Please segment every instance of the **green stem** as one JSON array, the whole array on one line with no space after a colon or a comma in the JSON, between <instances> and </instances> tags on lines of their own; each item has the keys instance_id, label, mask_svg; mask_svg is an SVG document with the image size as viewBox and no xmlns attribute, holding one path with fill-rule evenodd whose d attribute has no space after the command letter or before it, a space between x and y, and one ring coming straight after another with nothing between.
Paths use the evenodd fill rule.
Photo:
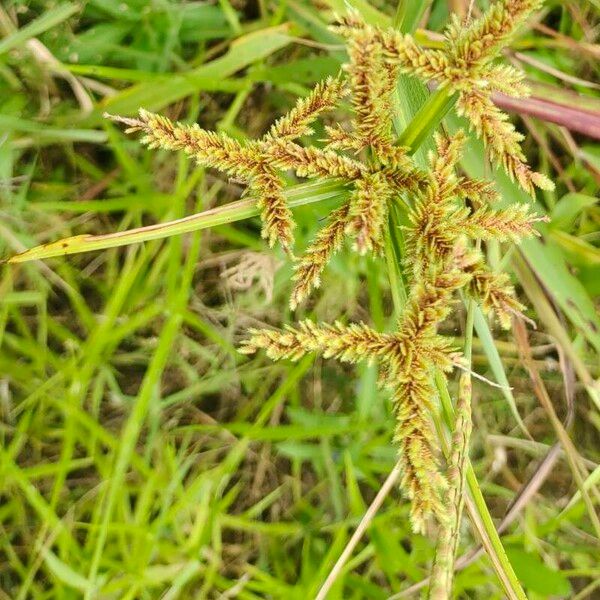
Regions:
<instances>
[{"instance_id":1,"label":"green stem","mask_svg":"<svg viewBox=\"0 0 600 600\"><path fill-rule=\"evenodd\" d=\"M438 126L441 121L456 101L456 94L447 87L439 87L433 92L408 125L404 130L398 140L399 146L408 146L414 153L423 142Z\"/></svg>"},{"instance_id":2,"label":"green stem","mask_svg":"<svg viewBox=\"0 0 600 600\"><path fill-rule=\"evenodd\" d=\"M470 496L468 504L470 518L476 530L508 597L512 600L528 600L507 556L486 504L470 460L467 460L466 471L466 480ZM452 429L455 421L455 412L452 401L447 388L447 384L444 374L438 371L434 377L441 401L444 422L447 427ZM442 444L445 454L448 455L450 451L446 440L442 437ZM442 426L439 414L432 415L437 426Z\"/></svg>"},{"instance_id":3,"label":"green stem","mask_svg":"<svg viewBox=\"0 0 600 600\"><path fill-rule=\"evenodd\" d=\"M412 0L399 0L393 22L393 27L405 33L412 33L417 27L422 17L427 9L431 4L433 0L422 0L418 1Z\"/></svg>"},{"instance_id":4,"label":"green stem","mask_svg":"<svg viewBox=\"0 0 600 600\"><path fill-rule=\"evenodd\" d=\"M460 375L457 405L457 417L454 425L448 471L449 488L447 498L447 503L450 515L449 520L441 525L437 544L429 594L429 600L446 600L451 597L455 558L460 536L460 526L464 504L465 471L468 459L470 437L472 429L471 409L472 385L470 372L472 355L473 329L476 305L475 301L470 298L467 302L467 315L463 353L467 370Z\"/></svg>"}]
</instances>

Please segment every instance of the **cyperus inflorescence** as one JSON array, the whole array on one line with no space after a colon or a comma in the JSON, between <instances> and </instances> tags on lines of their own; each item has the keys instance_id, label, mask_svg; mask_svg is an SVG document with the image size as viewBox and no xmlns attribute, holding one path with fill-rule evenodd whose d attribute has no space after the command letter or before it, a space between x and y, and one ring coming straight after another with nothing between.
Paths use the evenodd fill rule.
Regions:
<instances>
[{"instance_id":1,"label":"cyperus inflorescence","mask_svg":"<svg viewBox=\"0 0 600 600\"><path fill-rule=\"evenodd\" d=\"M340 180L348 186L347 199L333 211L302 257L295 261L290 305L294 309L319 285L322 272L348 236L356 253L380 255L383 251L390 205L408 206L404 238L404 269L409 288L408 298L394 333L380 333L365 324L317 324L308 320L282 330L251 330L240 351L250 354L262 349L273 359L297 360L309 352L346 362L379 361L381 386L390 390L396 421L394 438L399 448L403 488L410 499L413 529L423 532L428 514L444 520L447 483L439 462L439 446L429 418L437 397L431 377L435 368L446 374L460 359L458 353L436 329L450 313L458 290L478 301L485 311L494 312L505 327L513 314L522 309L506 275L489 270L475 240L517 241L534 233L536 218L525 205L496 208L498 195L490 182L461 176L457 169L467 137L461 130L452 136L435 135L436 151L429 154L427 169L417 167L408 149L397 144L393 131L393 103L398 72L410 73L456 93L458 112L468 118L474 131L484 140L488 156L529 192L552 185L544 176L531 170L520 147L521 136L490 100L493 90L520 96L527 93L520 71L492 62L514 31L540 3L536 0L500 0L482 17L465 26L455 19L447 29L443 49L433 50L420 47L410 35L367 25L353 10L333 28L346 39L349 59L340 76L322 82L260 139L242 142L225 135L178 123L142 110L136 119L116 118L129 126L128 131L142 131L147 146L184 151L202 164L244 181L260 207L264 236L272 247L277 240L291 254L294 223L285 199L282 172L290 169L299 177ZM312 123L324 113L337 107L341 99L350 93L353 117L349 125L327 126L324 147L300 145L296 139L313 134Z\"/></svg>"}]
</instances>

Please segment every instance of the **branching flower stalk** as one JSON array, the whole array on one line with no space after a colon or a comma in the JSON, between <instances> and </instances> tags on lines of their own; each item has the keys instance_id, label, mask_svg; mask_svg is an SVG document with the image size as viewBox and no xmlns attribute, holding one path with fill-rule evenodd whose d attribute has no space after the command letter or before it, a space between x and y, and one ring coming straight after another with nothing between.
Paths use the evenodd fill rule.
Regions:
<instances>
[{"instance_id":1,"label":"branching flower stalk","mask_svg":"<svg viewBox=\"0 0 600 600\"><path fill-rule=\"evenodd\" d=\"M410 155L429 129L430 122L409 125L399 144L392 131L393 96L399 72L412 75L439 86L433 113L441 117L455 96L457 111L469 120L472 132L484 141L488 158L501 167L530 195L536 188L551 189L551 181L528 166L520 146L521 136L490 100L493 90L520 96L527 93L522 74L511 67L493 62L512 34L540 4L540 0L500 0L480 18L466 25L455 19L447 29L442 50L422 49L410 35L367 25L355 11L340 19L332 29L346 39L349 59L340 76L323 81L287 115L278 120L261 139L243 142L141 110L138 119L112 117L126 124L129 132L140 131L147 146L184 151L200 163L243 181L258 200L264 236L272 247L277 241L292 258L294 221L284 194L283 171L293 171L298 177L338 180L349 188L348 200L334 210L307 250L295 263L290 304L293 310L319 285L324 268L349 237L352 251L382 256L390 207L408 207L408 224L404 230L403 269L410 290L394 333L379 333L364 323L319 324L307 320L281 330L251 330L240 350L248 355L263 349L272 360L298 360L310 352L349 363L378 361L380 367L379 384L390 391L396 422L394 437L402 466L401 486L411 503L411 521L415 531L424 532L431 514L438 520L441 534L431 598L448 598L461 511L470 422L470 378L461 376L453 447L447 470L440 462L440 444L431 425L431 413L437 410L433 375L439 371L446 374L464 360L437 329L452 311L458 290L508 327L512 315L522 309L507 275L490 271L478 246L481 241L517 242L535 233L536 216L524 205L497 208L498 195L489 181L470 179L456 172L467 137L462 130L450 138L438 132L435 137L437 150L429 155L427 169L417 167ZM338 106L341 99L349 93L354 114L349 127L338 124L326 126L324 145L302 145L296 140L312 135L312 122Z\"/></svg>"}]
</instances>

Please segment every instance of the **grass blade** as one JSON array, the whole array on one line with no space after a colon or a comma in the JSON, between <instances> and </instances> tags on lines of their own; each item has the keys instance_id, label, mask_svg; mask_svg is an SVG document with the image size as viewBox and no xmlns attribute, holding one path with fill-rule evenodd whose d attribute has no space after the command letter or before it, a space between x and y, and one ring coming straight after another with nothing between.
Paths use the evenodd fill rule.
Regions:
<instances>
[{"instance_id":1,"label":"grass blade","mask_svg":"<svg viewBox=\"0 0 600 600\"><path fill-rule=\"evenodd\" d=\"M487 321L479 306L475 308L474 324L477 334L487 358L491 369L504 397L507 402L516 421L520 428L527 437L532 438L518 411L515 399L513 395L498 350L495 344Z\"/></svg>"},{"instance_id":2,"label":"grass blade","mask_svg":"<svg viewBox=\"0 0 600 600\"><path fill-rule=\"evenodd\" d=\"M284 24L244 35L233 42L225 55L186 73L157 76L151 81L146 81L130 87L105 101L88 117L91 124L101 123L101 114L106 111L121 115L135 114L141 106L151 111L157 111L208 86L214 85L214 80L221 80L287 46L293 40L289 34L289 25Z\"/></svg>"},{"instance_id":3,"label":"grass blade","mask_svg":"<svg viewBox=\"0 0 600 600\"><path fill-rule=\"evenodd\" d=\"M0 55L5 53L25 42L29 39L36 36L66 20L79 10L79 5L69 3L59 5L55 7L44 11L43 15L34 20L27 25L15 31L0 41Z\"/></svg>"},{"instance_id":4,"label":"grass blade","mask_svg":"<svg viewBox=\"0 0 600 600\"><path fill-rule=\"evenodd\" d=\"M172 221L104 235L78 235L35 247L8 259L8 263L18 263L111 248L158 239L200 230L257 216L259 212L254 199L251 198L230 203L226 205L191 215ZM344 197L346 192L342 184L330 180L330 182L300 184L286 189L286 196L291 207L296 207L326 200L338 200Z\"/></svg>"}]
</instances>

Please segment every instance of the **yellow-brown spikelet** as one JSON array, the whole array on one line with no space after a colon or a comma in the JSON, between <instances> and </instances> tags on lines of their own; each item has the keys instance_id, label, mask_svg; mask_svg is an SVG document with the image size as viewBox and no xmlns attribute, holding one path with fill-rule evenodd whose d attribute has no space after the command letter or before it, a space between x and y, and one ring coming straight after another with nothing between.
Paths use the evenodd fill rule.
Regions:
<instances>
[{"instance_id":1,"label":"yellow-brown spikelet","mask_svg":"<svg viewBox=\"0 0 600 600\"><path fill-rule=\"evenodd\" d=\"M445 479L440 473L438 461L438 445L432 432L429 415L436 395L431 379L434 366L446 371L451 368L454 352L451 346L436 333L436 327L447 315L450 309L453 293L468 281L468 276L459 269L462 259L460 252L450 258L438 271L414 283L406 308L398 323L398 348L402 348L401 360L385 360L383 377L388 384L394 386L393 401L396 417L395 439L400 449L399 455L402 468L402 487L411 499L411 521L415 531L424 531L426 516L434 513L440 520L444 518L443 493L446 486Z\"/></svg>"},{"instance_id":2,"label":"yellow-brown spikelet","mask_svg":"<svg viewBox=\"0 0 600 600\"><path fill-rule=\"evenodd\" d=\"M332 150L351 151L358 154L363 147L362 142L351 132L347 130L340 124L336 123L337 124L324 126L327 135L326 140L327 148Z\"/></svg>"},{"instance_id":3,"label":"yellow-brown spikelet","mask_svg":"<svg viewBox=\"0 0 600 600\"><path fill-rule=\"evenodd\" d=\"M283 186L280 178L274 170L264 162L256 170L252 178L250 189L258 196L257 205L260 211L261 220L263 224L261 237L267 239L269 246L273 247L278 240L284 249L289 252L293 244L293 230L295 226L290 208L287 204L283 191Z\"/></svg>"},{"instance_id":4,"label":"yellow-brown spikelet","mask_svg":"<svg viewBox=\"0 0 600 600\"><path fill-rule=\"evenodd\" d=\"M413 206L408 214L410 225L405 228L405 248L406 254L405 263L412 267L413 277L419 278L429 265L443 259L452 252L456 242L457 234L456 229L450 225L468 214L468 209L457 209L451 198L440 194L440 188L438 183L434 180L427 189L416 198Z\"/></svg>"},{"instance_id":5,"label":"yellow-brown spikelet","mask_svg":"<svg viewBox=\"0 0 600 600\"><path fill-rule=\"evenodd\" d=\"M457 114L466 116L469 120L472 127L484 143L491 160L502 165L513 181L517 182L528 193L533 194L534 186L549 190L554 189L554 184L546 177L540 173L535 172L526 164L526 160L520 146L523 137L508 120L508 116L499 109L492 101L488 93L476 91L460 94L457 104Z\"/></svg>"},{"instance_id":6,"label":"yellow-brown spikelet","mask_svg":"<svg viewBox=\"0 0 600 600\"><path fill-rule=\"evenodd\" d=\"M382 68L381 48L376 41L359 30L349 42L348 51L350 58L350 63L343 66L348 73L352 92L352 103L355 114L355 131L357 136L362 142L363 146L369 145L372 139L383 134L383 128L388 127L390 123L384 123L380 116L378 101L382 90L380 73Z\"/></svg>"},{"instance_id":7,"label":"yellow-brown spikelet","mask_svg":"<svg viewBox=\"0 0 600 600\"><path fill-rule=\"evenodd\" d=\"M544 0L500 0L492 5L482 16L470 23L464 23L455 14L445 33L446 37L446 48L454 63L466 71L473 70L493 59L530 15L541 6Z\"/></svg>"},{"instance_id":8,"label":"yellow-brown spikelet","mask_svg":"<svg viewBox=\"0 0 600 600\"><path fill-rule=\"evenodd\" d=\"M418 194L408 214L410 225L406 228L405 243L406 263L412 267L414 278L419 278L431 265L444 260L452 253L457 240L462 234L455 225L461 224L470 212L456 201L457 189L459 181L455 173L455 165L460 160L464 143L466 139L463 131L459 130L452 138L446 138L437 134L435 138L438 153L430 153L429 160L431 171L428 183Z\"/></svg>"},{"instance_id":9,"label":"yellow-brown spikelet","mask_svg":"<svg viewBox=\"0 0 600 600\"><path fill-rule=\"evenodd\" d=\"M377 254L382 253L383 247L384 227L387 221L388 209L388 201L392 190L382 175L378 173L365 176L356 182L354 191L350 200L350 206L345 233L354 237L355 241L353 246L361 255L370 252Z\"/></svg>"},{"instance_id":10,"label":"yellow-brown spikelet","mask_svg":"<svg viewBox=\"0 0 600 600\"><path fill-rule=\"evenodd\" d=\"M487 313L494 312L504 330L510 328L512 315L521 313L525 307L516 298L514 289L507 274L489 271L481 255L473 252L471 263L464 269L470 280L466 291L480 303L483 310Z\"/></svg>"},{"instance_id":11,"label":"yellow-brown spikelet","mask_svg":"<svg viewBox=\"0 0 600 600\"><path fill-rule=\"evenodd\" d=\"M440 265L432 265L422 278L414 282L412 290L405 310L400 318L398 329L409 339L416 340L434 333L437 324L443 321L450 311L453 293L467 284L471 276L465 269L469 267L472 260L461 244L457 244L454 248L452 254Z\"/></svg>"},{"instance_id":12,"label":"yellow-brown spikelet","mask_svg":"<svg viewBox=\"0 0 600 600\"><path fill-rule=\"evenodd\" d=\"M139 142L151 148L161 148L174 151L181 150L195 159L202 165L221 170L230 175L248 181L251 177L254 169L260 161L260 157L252 146L245 146L225 134L203 130L197 124L189 125L172 121L164 116L140 109L139 118L135 119L104 115L114 120L128 125L126 133L141 131L144 135Z\"/></svg>"},{"instance_id":13,"label":"yellow-brown spikelet","mask_svg":"<svg viewBox=\"0 0 600 600\"><path fill-rule=\"evenodd\" d=\"M397 67L393 64L384 62L381 43L372 33L369 27L353 29L347 45L350 62L342 67L347 71L352 95L352 103L355 115L354 124L355 135L363 147L371 147L381 161L385 163L394 156L394 143L391 133L392 121L391 117L393 109L391 99L397 78Z\"/></svg>"},{"instance_id":14,"label":"yellow-brown spikelet","mask_svg":"<svg viewBox=\"0 0 600 600\"><path fill-rule=\"evenodd\" d=\"M372 361L378 357L386 354L395 342L394 335L378 333L363 323L346 325L339 322L332 324L317 324L309 320L298 323L297 327L287 326L284 331L264 330L253 329L249 331L251 337L242 343L240 351L246 354L251 354L261 349L265 350L268 356L274 360L288 359L296 361L309 352L317 352L325 358L336 358L342 362L355 363L363 360Z\"/></svg>"},{"instance_id":15,"label":"yellow-brown spikelet","mask_svg":"<svg viewBox=\"0 0 600 600\"><path fill-rule=\"evenodd\" d=\"M442 85L446 83L443 74L447 71L449 64L448 56L441 50L426 49L420 46L410 34L404 34L395 29L377 30L371 27L370 32L380 39L387 60L397 65L402 73L415 75L427 81L435 81Z\"/></svg>"},{"instance_id":16,"label":"yellow-brown spikelet","mask_svg":"<svg viewBox=\"0 0 600 600\"><path fill-rule=\"evenodd\" d=\"M385 177L388 184L393 187L395 192L409 192L416 193L425 188L429 182L429 176L427 172L414 166L404 169L398 170L391 168L385 168L381 169L381 173Z\"/></svg>"},{"instance_id":17,"label":"yellow-brown spikelet","mask_svg":"<svg viewBox=\"0 0 600 600\"><path fill-rule=\"evenodd\" d=\"M299 177L337 178L352 181L361 177L366 171L366 167L361 163L346 156L341 155L331 150L324 150L313 146L307 147L301 146L292 142L276 140L269 144L264 143L264 151L267 156L272 159L272 164L278 168L294 170Z\"/></svg>"},{"instance_id":18,"label":"yellow-brown spikelet","mask_svg":"<svg viewBox=\"0 0 600 600\"><path fill-rule=\"evenodd\" d=\"M431 376L426 369L417 369L408 379L398 382L392 396L392 401L396 418L394 439L399 449L399 461L402 473L400 486L411 501L411 524L415 532L424 533L427 519L433 513L440 521L444 519L446 512L443 501L444 492L447 487L445 478L441 475L435 451L437 444L429 423L429 411L432 405L431 400L437 394L430 380Z\"/></svg>"},{"instance_id":19,"label":"yellow-brown spikelet","mask_svg":"<svg viewBox=\"0 0 600 600\"><path fill-rule=\"evenodd\" d=\"M396 146L392 144L380 144L372 147L378 160L384 167L383 172L391 174L395 173L402 174L417 173L419 172L409 154L409 149L401 146Z\"/></svg>"},{"instance_id":20,"label":"yellow-brown spikelet","mask_svg":"<svg viewBox=\"0 0 600 600\"><path fill-rule=\"evenodd\" d=\"M531 92L530 88L524 83L525 77L525 73L509 65L501 64L490 64L482 67L479 73L479 77L485 88L492 91L496 91L517 98L529 96Z\"/></svg>"},{"instance_id":21,"label":"yellow-brown spikelet","mask_svg":"<svg viewBox=\"0 0 600 600\"><path fill-rule=\"evenodd\" d=\"M547 220L531 213L528 205L522 204L515 204L503 209L492 209L486 206L482 206L469 215L458 225L458 229L468 236L475 239L519 242L525 237L539 234L534 228L534 223Z\"/></svg>"},{"instance_id":22,"label":"yellow-brown spikelet","mask_svg":"<svg viewBox=\"0 0 600 600\"><path fill-rule=\"evenodd\" d=\"M295 283L290 300L290 306L293 311L308 295L312 288L320 287L320 276L325 267L332 257L341 247L344 239L346 225L349 209L349 203L346 203L330 214L327 225L320 230L304 254L294 266L294 274L292 279Z\"/></svg>"},{"instance_id":23,"label":"yellow-brown spikelet","mask_svg":"<svg viewBox=\"0 0 600 600\"><path fill-rule=\"evenodd\" d=\"M497 203L500 199L500 195L494 186L493 182L486 180L473 179L465 177L460 177L457 182L456 192L457 196L465 200L467 199L476 207L483 205Z\"/></svg>"},{"instance_id":24,"label":"yellow-brown spikelet","mask_svg":"<svg viewBox=\"0 0 600 600\"><path fill-rule=\"evenodd\" d=\"M450 180L454 183L457 179L455 172L455 167L462 157L463 153L463 149L466 142L466 136L463 130L459 129L452 137L446 137L438 133L435 134L434 139L436 146L436 153L431 152L428 157L431 169L436 180L441 185L445 185Z\"/></svg>"},{"instance_id":25,"label":"yellow-brown spikelet","mask_svg":"<svg viewBox=\"0 0 600 600\"><path fill-rule=\"evenodd\" d=\"M317 84L307 97L299 99L295 107L286 115L277 120L263 139L267 141L280 140L290 140L314 133L310 126L323 112L334 109L345 93L345 83L339 78L330 77Z\"/></svg>"}]
</instances>

